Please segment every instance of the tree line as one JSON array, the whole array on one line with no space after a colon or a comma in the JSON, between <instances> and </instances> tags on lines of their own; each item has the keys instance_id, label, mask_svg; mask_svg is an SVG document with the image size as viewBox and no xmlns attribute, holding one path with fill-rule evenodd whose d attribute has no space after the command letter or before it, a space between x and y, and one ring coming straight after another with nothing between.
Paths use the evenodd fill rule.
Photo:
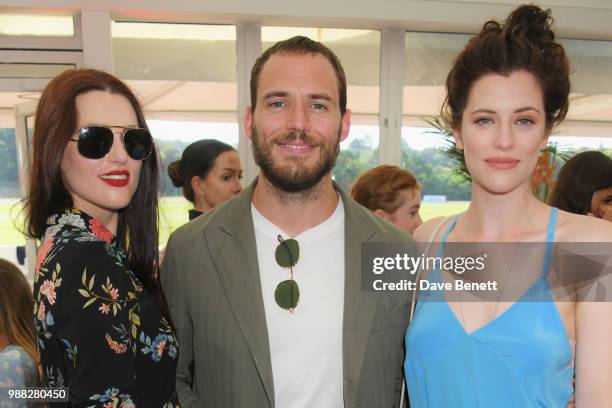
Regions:
<instances>
[{"instance_id":1,"label":"tree line","mask_svg":"<svg viewBox=\"0 0 612 408\"><path fill-rule=\"evenodd\" d=\"M448 157L440 147L431 147L420 150L409 149L402 139L402 166L414 174L421 186L423 194L432 195L445 195L447 200L458 201L469 201L471 197L471 186L455 173ZM378 161L378 147L373 145L371 136L351 141L347 148L341 149L333 173L334 180L345 190L349 192L352 184L361 173L377 165ZM17 154L14 129L0 129L0 197L8 197L15 198L20 196L18 180L17 159ZM160 173L161 187L161 195L166 196L181 196L181 191L173 186L167 174L166 168L172 161L180 159L183 149L190 143L177 140L156 140L156 144L161 161ZM612 149L601 149L606 154L612 157ZM584 148L567 152L572 154L589 149Z\"/></svg>"}]
</instances>

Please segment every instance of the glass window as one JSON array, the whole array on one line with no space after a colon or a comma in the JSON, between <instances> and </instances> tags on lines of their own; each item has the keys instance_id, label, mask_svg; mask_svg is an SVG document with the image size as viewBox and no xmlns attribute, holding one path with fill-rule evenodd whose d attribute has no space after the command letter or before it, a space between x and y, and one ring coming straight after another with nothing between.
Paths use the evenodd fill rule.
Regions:
<instances>
[{"instance_id":1,"label":"glass window","mask_svg":"<svg viewBox=\"0 0 612 408\"><path fill-rule=\"evenodd\" d=\"M443 149L448 145L448 139L440 122L435 122L434 118L438 117L445 94L444 86L447 74L457 54L465 45L471 36L463 34L452 34L407 32L405 40L405 55L406 59L403 98L403 123L401 135L402 151L402 165L414 174L422 187L423 200L420 214L424 220L439 216L444 216L460 212L467 208L471 195L469 183L463 183L454 172Z\"/></svg>"},{"instance_id":2,"label":"glass window","mask_svg":"<svg viewBox=\"0 0 612 408\"><path fill-rule=\"evenodd\" d=\"M152 80L197 81L219 83L236 83L236 77L236 31L233 25L172 24L166 23L126 22L114 21L111 25L114 68L114 73L123 79L138 80Z\"/></svg>"},{"instance_id":3,"label":"glass window","mask_svg":"<svg viewBox=\"0 0 612 408\"><path fill-rule=\"evenodd\" d=\"M187 222L190 205L182 196L181 190L173 187L166 170L171 162L179 159L185 147L192 142L201 139L217 139L237 147L239 133L238 126L236 68L236 27L231 25L180 24L113 21L112 26L112 38L114 73L129 84L141 98L149 126L156 141L162 162L161 174L162 184L160 243L165 244L169 233L177 227Z\"/></svg>"},{"instance_id":4,"label":"glass window","mask_svg":"<svg viewBox=\"0 0 612 408\"><path fill-rule=\"evenodd\" d=\"M68 69L75 68L75 64L64 64L42 63L4 63L0 65L0 78L51 78Z\"/></svg>"},{"instance_id":5,"label":"glass window","mask_svg":"<svg viewBox=\"0 0 612 408\"><path fill-rule=\"evenodd\" d=\"M26 253L25 249L26 239L22 233L25 215L23 209L21 200L23 196L20 186L20 177L27 177L27 164L20 161L20 136L17 131L16 115L19 111L19 119L24 121L25 127L24 141L27 145L33 131L32 111L35 106L34 101L39 98L39 93L11 92L0 92L0 257L16 264L23 272L27 273L26 266L19 263L25 261ZM35 253L31 256L35 257Z\"/></svg>"},{"instance_id":6,"label":"glass window","mask_svg":"<svg viewBox=\"0 0 612 408\"><path fill-rule=\"evenodd\" d=\"M6 250L13 254L15 245L23 245L25 241L23 236L18 229L23 221L19 201L21 198L17 158L17 151L14 120L14 111L13 118L8 118L3 115L0 119L0 253Z\"/></svg>"},{"instance_id":7,"label":"glass window","mask_svg":"<svg viewBox=\"0 0 612 408\"><path fill-rule=\"evenodd\" d=\"M379 87L380 65L380 31L365 30L299 27L262 27L261 33L262 41L262 50L269 48L276 42L297 35L304 35L321 42L331 49L341 60L347 79L347 108L352 111L352 122L349 137L341 143L339 156L333 172L333 177L345 191L350 191L351 185L359 174L378 164L379 128Z\"/></svg>"},{"instance_id":8,"label":"glass window","mask_svg":"<svg viewBox=\"0 0 612 408\"><path fill-rule=\"evenodd\" d=\"M2 127L0 130L0 199L16 199L20 197L19 180L17 162L17 152L15 134L15 128L8 128ZM0 212L3 216L8 215L8 212Z\"/></svg>"},{"instance_id":9,"label":"glass window","mask_svg":"<svg viewBox=\"0 0 612 408\"><path fill-rule=\"evenodd\" d=\"M0 36L36 36L59 37L74 37L74 25L73 16L45 15L17 14L0 14Z\"/></svg>"},{"instance_id":10,"label":"glass window","mask_svg":"<svg viewBox=\"0 0 612 408\"><path fill-rule=\"evenodd\" d=\"M604 138L600 142L609 146L609 139L612 135L612 84L609 80L609 76L612 71L612 41L603 41L563 39L561 41L567 53L571 67L572 92L570 98L570 109L564 124L554 131L554 136L568 136L583 139L585 146L595 147L598 143L585 137ZM568 144L579 146L581 139L568 139Z\"/></svg>"}]
</instances>

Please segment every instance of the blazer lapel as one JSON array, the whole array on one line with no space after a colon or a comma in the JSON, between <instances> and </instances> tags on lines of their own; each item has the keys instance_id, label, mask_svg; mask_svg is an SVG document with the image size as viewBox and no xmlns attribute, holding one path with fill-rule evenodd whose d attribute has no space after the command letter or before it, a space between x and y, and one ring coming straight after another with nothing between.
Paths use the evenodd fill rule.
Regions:
<instances>
[{"instance_id":1,"label":"blazer lapel","mask_svg":"<svg viewBox=\"0 0 612 408\"><path fill-rule=\"evenodd\" d=\"M344 375L344 398L346 407L355 407L357 395L357 387L359 383L365 349L376 308L377 298L373 292L362 291L361 272L361 243L372 239L375 233L368 227L372 224L362 217L360 212L354 210L356 203L337 187L343 200L345 211L345 289L344 312L343 341Z\"/></svg>"},{"instance_id":2,"label":"blazer lapel","mask_svg":"<svg viewBox=\"0 0 612 408\"><path fill-rule=\"evenodd\" d=\"M266 320L259 273L259 268L254 230L250 208L252 193L256 180L233 201L222 219L223 224L210 226L206 232L211 252L214 257L215 267L232 309L237 322L247 343L260 376L270 403L270 407L274 408L274 393L270 351Z\"/></svg>"}]
</instances>

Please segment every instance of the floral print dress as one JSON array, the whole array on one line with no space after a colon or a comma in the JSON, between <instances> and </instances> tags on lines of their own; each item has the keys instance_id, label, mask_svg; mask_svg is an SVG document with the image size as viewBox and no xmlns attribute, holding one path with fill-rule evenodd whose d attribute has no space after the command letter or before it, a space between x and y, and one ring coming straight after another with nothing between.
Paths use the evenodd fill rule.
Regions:
<instances>
[{"instance_id":1,"label":"floral print dress","mask_svg":"<svg viewBox=\"0 0 612 408\"><path fill-rule=\"evenodd\" d=\"M49 218L35 267L34 292L34 317L41 360L43 385L68 387L70 403L65 406L112 408L116 407L173 408L179 407L175 391L175 376L178 346L174 332L157 305L128 266L126 255L111 232L95 219L78 210L68 209Z\"/></svg>"}]
</instances>

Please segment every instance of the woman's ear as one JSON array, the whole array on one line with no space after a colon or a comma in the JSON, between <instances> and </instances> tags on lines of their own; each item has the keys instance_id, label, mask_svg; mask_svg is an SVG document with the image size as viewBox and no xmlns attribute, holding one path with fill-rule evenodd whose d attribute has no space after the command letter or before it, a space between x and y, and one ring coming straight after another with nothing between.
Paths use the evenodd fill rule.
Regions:
<instances>
[{"instance_id":1,"label":"woman's ear","mask_svg":"<svg viewBox=\"0 0 612 408\"><path fill-rule=\"evenodd\" d=\"M552 131L552 127L550 128L547 127L545 134L542 141L540 145L540 150L544 150L548 145L548 140Z\"/></svg>"},{"instance_id":2,"label":"woman's ear","mask_svg":"<svg viewBox=\"0 0 612 408\"><path fill-rule=\"evenodd\" d=\"M204 189L202 185L202 178L196 175L194 175L191 179L191 186L194 192L194 195L197 196L202 197L204 194Z\"/></svg>"},{"instance_id":3,"label":"woman's ear","mask_svg":"<svg viewBox=\"0 0 612 408\"><path fill-rule=\"evenodd\" d=\"M452 126L451 129L452 134L455 140L455 144L458 149L463 150L463 148L464 148L462 139L461 134L459 130L456 126Z\"/></svg>"},{"instance_id":4,"label":"woman's ear","mask_svg":"<svg viewBox=\"0 0 612 408\"><path fill-rule=\"evenodd\" d=\"M391 215L385 211L381 209L377 209L373 211L374 215L375 215L381 219L386 220L384 221L392 222L391 219Z\"/></svg>"}]
</instances>

